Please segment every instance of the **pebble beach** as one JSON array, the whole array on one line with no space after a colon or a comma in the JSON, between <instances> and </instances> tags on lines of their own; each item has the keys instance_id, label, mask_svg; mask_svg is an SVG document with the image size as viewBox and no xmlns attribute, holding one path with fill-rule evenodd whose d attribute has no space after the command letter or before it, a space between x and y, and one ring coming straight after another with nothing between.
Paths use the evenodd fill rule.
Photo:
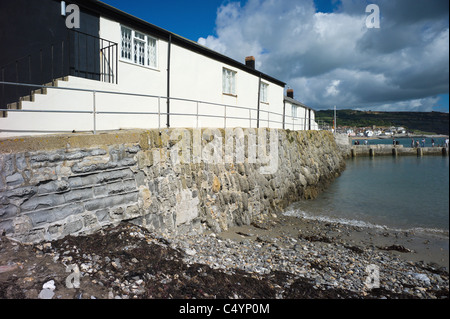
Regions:
<instances>
[{"instance_id":1,"label":"pebble beach","mask_svg":"<svg viewBox=\"0 0 450 319\"><path fill-rule=\"evenodd\" d=\"M449 299L448 254L448 238L382 229L365 229L348 225L310 220L275 214L271 218L245 226L236 227L222 233L206 232L202 234L175 235L171 234L153 234L140 227L125 223L85 237L69 237L58 241L29 246L19 244L2 237L0 243L0 299L240 299ZM67 288L68 265L75 265L79 268L80 282L79 287Z\"/></svg>"}]
</instances>

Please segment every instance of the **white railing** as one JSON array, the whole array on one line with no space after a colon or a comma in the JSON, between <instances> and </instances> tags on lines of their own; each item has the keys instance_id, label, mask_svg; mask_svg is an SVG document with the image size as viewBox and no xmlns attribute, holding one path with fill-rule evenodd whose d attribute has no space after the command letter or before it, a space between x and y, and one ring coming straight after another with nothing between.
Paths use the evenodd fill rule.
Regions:
<instances>
[{"instance_id":1,"label":"white railing","mask_svg":"<svg viewBox=\"0 0 450 319\"><path fill-rule=\"evenodd\" d=\"M179 116L195 118L195 126L199 128L199 118L219 118L223 119L223 128L232 127L228 124L230 120L239 120L248 121L248 128L268 127L266 128L274 127L293 130L316 130L320 129L313 119L297 117L271 111L260 109L258 114L258 109L254 108L233 105L181 98L134 93L88 89L64 87L59 87L0 81L3 93L7 86L19 86L31 89L61 90L68 91L86 92L92 94L92 104L86 110L60 110L38 109L0 109L0 112L23 113L55 113L78 114L88 114L92 115L92 132L97 135L97 115L152 115L157 116L159 129L164 125L162 121L169 115L170 118ZM100 111L98 107L98 96L102 94L157 99L157 106L155 110L151 111ZM167 113L162 110L162 101L177 101L191 103L195 108L195 112L189 113L171 112ZM214 114L208 114L199 112L200 105L206 105L215 107ZM236 116L230 115L232 110L239 110L246 113L248 112L248 116ZM5 131L0 125L0 132Z\"/></svg>"}]
</instances>

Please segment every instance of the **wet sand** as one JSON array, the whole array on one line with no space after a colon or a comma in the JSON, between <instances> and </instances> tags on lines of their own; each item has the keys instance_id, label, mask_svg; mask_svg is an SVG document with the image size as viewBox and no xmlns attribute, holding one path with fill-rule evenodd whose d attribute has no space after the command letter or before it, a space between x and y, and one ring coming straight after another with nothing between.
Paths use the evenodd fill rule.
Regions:
<instances>
[{"instance_id":1,"label":"wet sand","mask_svg":"<svg viewBox=\"0 0 450 319\"><path fill-rule=\"evenodd\" d=\"M254 240L280 238L285 237L307 239L319 245L323 243L333 243L358 249L372 249L386 252L405 261L418 262L422 261L427 264L434 264L439 268L444 267L449 269L449 239L448 234L428 234L418 230L411 230L405 231L377 228L360 227L333 222L328 222L281 215L277 215L262 224L254 223L249 226L234 227L218 235L222 238L238 241L243 239Z\"/></svg>"}]
</instances>

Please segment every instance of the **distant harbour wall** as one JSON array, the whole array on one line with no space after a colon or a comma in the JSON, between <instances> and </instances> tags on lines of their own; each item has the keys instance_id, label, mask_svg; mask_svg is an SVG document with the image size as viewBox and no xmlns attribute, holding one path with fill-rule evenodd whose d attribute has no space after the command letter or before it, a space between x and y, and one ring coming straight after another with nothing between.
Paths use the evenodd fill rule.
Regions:
<instances>
[{"instance_id":1,"label":"distant harbour wall","mask_svg":"<svg viewBox=\"0 0 450 319\"><path fill-rule=\"evenodd\" d=\"M21 242L30 243L59 239L67 236L93 233L104 227L127 221L143 226L151 231L180 233L199 232L209 228L218 233L236 225L246 225L281 211L294 201L314 198L334 180L345 168L345 159L330 131L302 131L241 129L179 129L115 131L98 134L72 134L0 139L0 233ZM198 156L211 156L213 161L200 160ZM235 151L230 154L225 151L231 147Z\"/></svg>"},{"instance_id":2,"label":"distant harbour wall","mask_svg":"<svg viewBox=\"0 0 450 319\"><path fill-rule=\"evenodd\" d=\"M423 147L415 148L405 147L402 145L395 145L397 146L381 144L379 145L353 145L351 148L351 157L384 156L426 156L430 155L435 156L448 156L448 148L438 147Z\"/></svg>"}]
</instances>

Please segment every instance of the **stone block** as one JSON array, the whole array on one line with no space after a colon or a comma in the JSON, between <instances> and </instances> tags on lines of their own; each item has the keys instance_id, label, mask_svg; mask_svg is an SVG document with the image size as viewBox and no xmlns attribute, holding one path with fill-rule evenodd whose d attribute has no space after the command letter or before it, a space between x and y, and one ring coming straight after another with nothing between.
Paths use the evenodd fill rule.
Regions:
<instances>
[{"instance_id":1,"label":"stone block","mask_svg":"<svg viewBox=\"0 0 450 319\"><path fill-rule=\"evenodd\" d=\"M16 155L16 167L18 171L22 171L26 169L28 167L27 164L26 159L24 154L20 154Z\"/></svg>"},{"instance_id":2,"label":"stone block","mask_svg":"<svg viewBox=\"0 0 450 319\"><path fill-rule=\"evenodd\" d=\"M135 192L121 195L111 196L91 200L85 203L85 207L87 211L95 211L99 209L107 208L111 208L119 205L137 203L138 199L138 191Z\"/></svg>"},{"instance_id":3,"label":"stone block","mask_svg":"<svg viewBox=\"0 0 450 319\"><path fill-rule=\"evenodd\" d=\"M75 202L88 200L93 198L93 192L91 187L83 189L73 190L64 194L64 198L66 202Z\"/></svg>"},{"instance_id":4,"label":"stone block","mask_svg":"<svg viewBox=\"0 0 450 319\"><path fill-rule=\"evenodd\" d=\"M69 187L72 188L78 188L87 186L91 186L97 184L98 180L98 176L94 174L93 175L83 176L69 177L68 182Z\"/></svg>"},{"instance_id":5,"label":"stone block","mask_svg":"<svg viewBox=\"0 0 450 319\"><path fill-rule=\"evenodd\" d=\"M20 210L17 206L11 204L9 205L0 205L0 219L6 219L17 216L19 214Z\"/></svg>"},{"instance_id":6,"label":"stone block","mask_svg":"<svg viewBox=\"0 0 450 319\"><path fill-rule=\"evenodd\" d=\"M64 226L63 233L62 235L65 236L76 233L77 232L83 229L83 223L81 220L77 220L69 223L68 223Z\"/></svg>"},{"instance_id":7,"label":"stone block","mask_svg":"<svg viewBox=\"0 0 450 319\"><path fill-rule=\"evenodd\" d=\"M7 235L9 235L13 233L14 231L13 224L12 220L8 220L2 221L0 219L0 235L3 235L4 232Z\"/></svg>"},{"instance_id":8,"label":"stone block","mask_svg":"<svg viewBox=\"0 0 450 319\"><path fill-rule=\"evenodd\" d=\"M112 183L111 184L107 184L96 186L94 189L94 195L97 197L111 195L118 194L134 190L136 190L136 182L133 180L128 180L128 181Z\"/></svg>"},{"instance_id":9,"label":"stone block","mask_svg":"<svg viewBox=\"0 0 450 319\"><path fill-rule=\"evenodd\" d=\"M70 161L79 160L88 156L92 156L90 152L82 151L76 151L74 152L70 152L63 155L63 159L67 161Z\"/></svg>"},{"instance_id":10,"label":"stone block","mask_svg":"<svg viewBox=\"0 0 450 319\"><path fill-rule=\"evenodd\" d=\"M9 176L6 176L6 183L8 187L11 187L18 186L24 183L24 179L22 175L23 174L17 173L14 174Z\"/></svg>"},{"instance_id":11,"label":"stone block","mask_svg":"<svg viewBox=\"0 0 450 319\"><path fill-rule=\"evenodd\" d=\"M43 210L33 212L27 214L31 221L34 227L40 226L52 223L63 220L67 217L80 214L84 212L84 207L80 204L70 204L65 206L61 207Z\"/></svg>"},{"instance_id":12,"label":"stone block","mask_svg":"<svg viewBox=\"0 0 450 319\"><path fill-rule=\"evenodd\" d=\"M87 228L91 228L95 226L98 222L97 217L96 218L95 214L88 214L83 217L84 225Z\"/></svg>"},{"instance_id":13,"label":"stone block","mask_svg":"<svg viewBox=\"0 0 450 319\"><path fill-rule=\"evenodd\" d=\"M62 180L58 180L56 181L52 181L39 185L37 192L38 195L53 193L60 193L69 190L70 186L68 182L69 181Z\"/></svg>"},{"instance_id":14,"label":"stone block","mask_svg":"<svg viewBox=\"0 0 450 319\"><path fill-rule=\"evenodd\" d=\"M27 187L14 188L6 192L6 197L12 200L19 199L27 199L33 196L37 193L37 187L31 186L25 186Z\"/></svg>"},{"instance_id":15,"label":"stone block","mask_svg":"<svg viewBox=\"0 0 450 319\"><path fill-rule=\"evenodd\" d=\"M103 149L93 149L95 150L90 150L89 152L90 156L102 156L107 154L107 151Z\"/></svg>"},{"instance_id":16,"label":"stone block","mask_svg":"<svg viewBox=\"0 0 450 319\"><path fill-rule=\"evenodd\" d=\"M99 223L103 223L108 222L110 221L109 210L107 209L103 209L95 212L95 214Z\"/></svg>"},{"instance_id":17,"label":"stone block","mask_svg":"<svg viewBox=\"0 0 450 319\"><path fill-rule=\"evenodd\" d=\"M30 211L31 211L53 207L61 205L65 203L65 199L63 195L56 195L50 194L52 195L49 195L33 197L21 205L21 210L25 212Z\"/></svg>"}]
</instances>

